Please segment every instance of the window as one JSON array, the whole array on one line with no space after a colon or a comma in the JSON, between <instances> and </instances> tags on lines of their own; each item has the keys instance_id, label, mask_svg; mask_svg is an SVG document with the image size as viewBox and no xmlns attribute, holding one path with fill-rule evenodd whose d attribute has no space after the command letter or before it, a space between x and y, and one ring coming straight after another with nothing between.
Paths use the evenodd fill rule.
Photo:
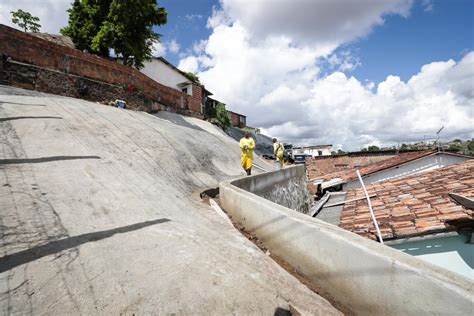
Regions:
<instances>
[{"instance_id":1,"label":"window","mask_svg":"<svg viewBox=\"0 0 474 316\"><path fill-rule=\"evenodd\" d=\"M318 155L321 156L323 155L323 152L322 151L318 151Z\"/></svg>"},{"instance_id":2,"label":"window","mask_svg":"<svg viewBox=\"0 0 474 316\"><path fill-rule=\"evenodd\" d=\"M187 86L186 88L182 88L182 92L187 94L188 92Z\"/></svg>"}]
</instances>

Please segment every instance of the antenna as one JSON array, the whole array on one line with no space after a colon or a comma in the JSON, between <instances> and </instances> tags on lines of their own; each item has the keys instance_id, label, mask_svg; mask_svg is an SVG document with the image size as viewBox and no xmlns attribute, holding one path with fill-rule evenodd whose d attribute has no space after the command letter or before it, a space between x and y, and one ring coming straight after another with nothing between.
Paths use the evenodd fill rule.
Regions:
<instances>
[{"instance_id":1,"label":"antenna","mask_svg":"<svg viewBox=\"0 0 474 316\"><path fill-rule=\"evenodd\" d=\"M437 138L436 140L437 144L438 152L440 152L440 141L439 143L440 135L439 137L440 132L444 129L444 126L443 126L436 132Z\"/></svg>"}]
</instances>

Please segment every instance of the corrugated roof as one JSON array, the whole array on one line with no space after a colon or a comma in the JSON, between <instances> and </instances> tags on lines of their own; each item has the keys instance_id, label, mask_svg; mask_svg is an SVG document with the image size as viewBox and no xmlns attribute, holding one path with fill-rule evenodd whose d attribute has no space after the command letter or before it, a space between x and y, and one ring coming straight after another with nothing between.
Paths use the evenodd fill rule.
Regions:
<instances>
[{"instance_id":1,"label":"corrugated roof","mask_svg":"<svg viewBox=\"0 0 474 316\"><path fill-rule=\"evenodd\" d=\"M474 198L474 160L472 159L461 163L423 173L369 185L367 189L369 194L377 194L371 200L374 212L378 222L384 239L399 238L450 230L450 221L463 221L472 222L474 218L474 211L467 208L457 203L449 195L450 191L469 198ZM370 238L375 239L376 231L371 219L366 200L359 200L345 204L341 216L340 227ZM347 191L346 200L363 195L362 188Z\"/></svg>"}]
</instances>

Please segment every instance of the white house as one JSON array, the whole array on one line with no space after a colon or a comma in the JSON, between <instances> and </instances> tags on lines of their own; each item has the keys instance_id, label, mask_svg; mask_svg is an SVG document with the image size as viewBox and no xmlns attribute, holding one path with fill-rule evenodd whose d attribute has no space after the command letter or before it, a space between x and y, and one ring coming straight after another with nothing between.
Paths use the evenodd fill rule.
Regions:
<instances>
[{"instance_id":1,"label":"white house","mask_svg":"<svg viewBox=\"0 0 474 316\"><path fill-rule=\"evenodd\" d=\"M292 156L297 155L305 154L307 155L311 155L312 157L321 156L327 156L331 155L331 153L332 145L330 144L328 145L319 145L311 146L293 147L292 150Z\"/></svg>"},{"instance_id":2,"label":"white house","mask_svg":"<svg viewBox=\"0 0 474 316\"><path fill-rule=\"evenodd\" d=\"M144 62L144 67L140 71L152 79L166 86L173 88L177 90L188 94L193 95L192 83L194 83L186 77L185 73L174 66L162 57L154 57L152 60Z\"/></svg>"}]
</instances>

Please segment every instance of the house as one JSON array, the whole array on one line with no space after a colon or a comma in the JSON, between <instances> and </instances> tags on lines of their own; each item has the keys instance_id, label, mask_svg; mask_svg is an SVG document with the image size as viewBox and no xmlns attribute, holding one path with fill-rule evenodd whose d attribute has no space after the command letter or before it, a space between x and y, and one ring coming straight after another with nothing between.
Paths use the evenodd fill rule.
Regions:
<instances>
[{"instance_id":1,"label":"house","mask_svg":"<svg viewBox=\"0 0 474 316\"><path fill-rule=\"evenodd\" d=\"M191 96L199 101L201 105L200 112L206 119L212 117L216 108L217 104L222 102L210 97L212 93L199 83L190 79L188 74L179 69L162 57L156 57L149 61L145 62L142 70L140 71L152 79L164 85ZM228 111L232 126L242 128L246 126L246 116L232 111Z\"/></svg>"},{"instance_id":2,"label":"house","mask_svg":"<svg viewBox=\"0 0 474 316\"><path fill-rule=\"evenodd\" d=\"M292 156L305 154L313 157L322 156L330 156L331 154L332 145L330 144L328 145L319 145L309 146L293 147L292 150Z\"/></svg>"},{"instance_id":3,"label":"house","mask_svg":"<svg viewBox=\"0 0 474 316\"><path fill-rule=\"evenodd\" d=\"M235 127L243 128L246 127L246 116L242 114L237 113L232 111L228 111L228 114L231 121L232 126Z\"/></svg>"},{"instance_id":4,"label":"house","mask_svg":"<svg viewBox=\"0 0 474 316\"><path fill-rule=\"evenodd\" d=\"M398 152L394 150L388 151L376 151L378 152L368 151L351 152L327 156L318 156L306 158L306 165L308 172L310 178L320 177L328 174L366 166L377 162L391 158L398 155Z\"/></svg>"},{"instance_id":5,"label":"house","mask_svg":"<svg viewBox=\"0 0 474 316\"><path fill-rule=\"evenodd\" d=\"M140 71L152 79L164 85L175 89L178 91L189 94L189 95L193 95L193 85L199 87L200 85L198 83L194 82L188 78L186 73L182 71L173 65L164 58L162 57L155 57L148 61L144 61L144 67Z\"/></svg>"},{"instance_id":6,"label":"house","mask_svg":"<svg viewBox=\"0 0 474 316\"><path fill-rule=\"evenodd\" d=\"M175 89L175 90L189 95L201 107L190 110L201 113L203 116L206 111L207 98L213 94L198 82L191 80L187 74L176 67L162 57L154 57L152 60L144 62L144 66L140 71L148 77L165 86Z\"/></svg>"},{"instance_id":7,"label":"house","mask_svg":"<svg viewBox=\"0 0 474 316\"><path fill-rule=\"evenodd\" d=\"M382 240L388 245L432 263L465 275L474 279L474 244L474 238L472 233L474 229L474 159L464 159L457 163L415 172L407 175L369 183L366 186L376 220L380 229ZM362 188L353 187L339 192L327 192L312 209L310 214L317 218L373 240L379 240L378 235L368 207L368 203ZM428 155L429 159L442 157L435 155Z\"/></svg>"},{"instance_id":8,"label":"house","mask_svg":"<svg viewBox=\"0 0 474 316\"><path fill-rule=\"evenodd\" d=\"M468 160L474 157L447 152L440 152L439 151L418 151L406 153L365 166L358 168L365 185L406 176L447 166ZM320 176L315 176L309 171L309 190L314 193L319 192L320 197L323 193L324 187L328 188L328 180L341 187L337 190L346 190L360 187L360 183L357 176L355 168L341 171Z\"/></svg>"}]
</instances>

